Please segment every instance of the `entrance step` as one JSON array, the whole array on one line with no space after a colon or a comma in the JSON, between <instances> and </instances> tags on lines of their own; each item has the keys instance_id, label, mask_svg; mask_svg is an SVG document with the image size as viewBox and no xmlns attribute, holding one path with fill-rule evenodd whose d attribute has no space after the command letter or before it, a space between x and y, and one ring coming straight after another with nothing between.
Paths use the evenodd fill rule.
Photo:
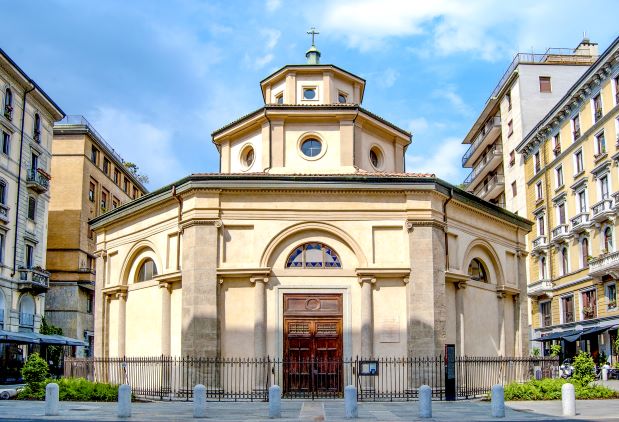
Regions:
<instances>
[{"instance_id":1,"label":"entrance step","mask_svg":"<svg viewBox=\"0 0 619 422\"><path fill-rule=\"evenodd\" d=\"M319 402L303 402L301 410L299 416L299 420L307 421L311 421L318 422L325 421L325 412L323 403Z\"/></svg>"}]
</instances>

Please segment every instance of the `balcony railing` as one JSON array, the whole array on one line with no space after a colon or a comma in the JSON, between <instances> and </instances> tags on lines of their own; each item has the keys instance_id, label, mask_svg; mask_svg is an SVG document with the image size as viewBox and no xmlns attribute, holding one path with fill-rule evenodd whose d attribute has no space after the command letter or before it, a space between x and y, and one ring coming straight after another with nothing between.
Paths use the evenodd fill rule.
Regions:
<instances>
[{"instance_id":1,"label":"balcony railing","mask_svg":"<svg viewBox=\"0 0 619 422\"><path fill-rule=\"evenodd\" d=\"M583 230L589 226L590 215L588 211L586 212L581 212L571 219L572 227L572 231L574 232L578 232Z\"/></svg>"},{"instance_id":2,"label":"balcony railing","mask_svg":"<svg viewBox=\"0 0 619 422\"><path fill-rule=\"evenodd\" d=\"M527 293L529 297L537 297L546 295L551 296L554 285L551 281L547 279L543 279L533 283L527 286Z\"/></svg>"},{"instance_id":3,"label":"balcony railing","mask_svg":"<svg viewBox=\"0 0 619 422\"><path fill-rule=\"evenodd\" d=\"M496 127L500 127L501 123L501 120L499 116L494 116L487 121L484 125L475 139L471 144L467 151L464 155L462 159L462 164L464 167L466 163L486 137L491 130Z\"/></svg>"},{"instance_id":4,"label":"balcony railing","mask_svg":"<svg viewBox=\"0 0 619 422\"><path fill-rule=\"evenodd\" d=\"M495 157L501 157L503 152L502 150L502 146L496 143L482 158L471 172L467 177L463 183L467 186L472 183L474 179L478 177L488 165Z\"/></svg>"},{"instance_id":5,"label":"balcony railing","mask_svg":"<svg viewBox=\"0 0 619 422\"><path fill-rule=\"evenodd\" d=\"M595 204L591 207L592 209L593 219L595 220L601 217L603 217L613 212L613 199L604 199Z\"/></svg>"},{"instance_id":6,"label":"balcony railing","mask_svg":"<svg viewBox=\"0 0 619 422\"><path fill-rule=\"evenodd\" d=\"M50 273L42 269L26 268L21 268L18 270L20 275L18 289L27 289L44 290L49 288L49 281Z\"/></svg>"},{"instance_id":7,"label":"balcony railing","mask_svg":"<svg viewBox=\"0 0 619 422\"><path fill-rule=\"evenodd\" d=\"M19 325L25 327L33 327L34 325L34 314L20 312L19 315Z\"/></svg>"},{"instance_id":8,"label":"balcony railing","mask_svg":"<svg viewBox=\"0 0 619 422\"><path fill-rule=\"evenodd\" d=\"M614 277L619 275L619 251L610 253L604 254L590 260L589 263L589 276L600 278L606 275L611 275Z\"/></svg>"},{"instance_id":9,"label":"balcony railing","mask_svg":"<svg viewBox=\"0 0 619 422\"><path fill-rule=\"evenodd\" d=\"M532 244L532 248L534 251L545 247L549 244L547 242L547 238L545 235L541 235L539 236L533 240Z\"/></svg>"},{"instance_id":10,"label":"balcony railing","mask_svg":"<svg viewBox=\"0 0 619 422\"><path fill-rule=\"evenodd\" d=\"M47 191L49 188L49 177L41 172L40 169L29 169L27 176L27 186L40 193Z\"/></svg>"},{"instance_id":11,"label":"balcony railing","mask_svg":"<svg viewBox=\"0 0 619 422\"><path fill-rule=\"evenodd\" d=\"M475 195L482 198L496 187L504 184L504 175L495 175L488 180L487 184L483 185L474 192Z\"/></svg>"},{"instance_id":12,"label":"balcony railing","mask_svg":"<svg viewBox=\"0 0 619 422\"><path fill-rule=\"evenodd\" d=\"M569 226L570 225L565 224L561 224L553 229L552 232L552 240L554 241L558 241L563 239L569 236L570 235Z\"/></svg>"}]
</instances>

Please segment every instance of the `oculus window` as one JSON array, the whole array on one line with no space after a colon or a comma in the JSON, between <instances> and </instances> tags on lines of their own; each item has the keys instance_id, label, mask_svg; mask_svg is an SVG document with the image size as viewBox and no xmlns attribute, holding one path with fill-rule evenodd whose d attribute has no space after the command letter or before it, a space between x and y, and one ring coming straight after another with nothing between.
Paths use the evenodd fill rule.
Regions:
<instances>
[{"instance_id":1,"label":"oculus window","mask_svg":"<svg viewBox=\"0 0 619 422\"><path fill-rule=\"evenodd\" d=\"M156 266L152 259L146 259L140 266L137 275L136 281L138 282L150 280L158 274Z\"/></svg>"},{"instance_id":2,"label":"oculus window","mask_svg":"<svg viewBox=\"0 0 619 422\"><path fill-rule=\"evenodd\" d=\"M321 142L317 139L313 138L308 138L302 142L301 147L301 152L308 157L315 157L320 154L321 150L322 150L322 146Z\"/></svg>"},{"instance_id":3,"label":"oculus window","mask_svg":"<svg viewBox=\"0 0 619 422\"><path fill-rule=\"evenodd\" d=\"M469 275L473 280L487 283L489 281L488 279L487 272L483 264L478 258L474 258L469 265L468 272Z\"/></svg>"},{"instance_id":4,"label":"oculus window","mask_svg":"<svg viewBox=\"0 0 619 422\"><path fill-rule=\"evenodd\" d=\"M315 100L317 96L316 88L310 87L303 89L303 98L306 100Z\"/></svg>"}]
</instances>

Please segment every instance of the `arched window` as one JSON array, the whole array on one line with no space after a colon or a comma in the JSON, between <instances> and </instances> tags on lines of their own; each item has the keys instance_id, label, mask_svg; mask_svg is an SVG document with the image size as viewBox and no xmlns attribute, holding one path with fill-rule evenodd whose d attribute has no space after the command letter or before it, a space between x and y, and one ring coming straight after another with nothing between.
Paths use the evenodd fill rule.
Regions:
<instances>
[{"instance_id":1,"label":"arched window","mask_svg":"<svg viewBox=\"0 0 619 422\"><path fill-rule=\"evenodd\" d=\"M489 282L486 269L483 263L478 259L476 258L471 261L469 265L468 272L469 276L474 280L484 282Z\"/></svg>"},{"instance_id":2,"label":"arched window","mask_svg":"<svg viewBox=\"0 0 619 422\"><path fill-rule=\"evenodd\" d=\"M6 183L4 180L0 180L0 204L6 205L7 187Z\"/></svg>"},{"instance_id":3,"label":"arched window","mask_svg":"<svg viewBox=\"0 0 619 422\"><path fill-rule=\"evenodd\" d=\"M5 312L5 303L4 294L0 289L0 329L2 329L4 328Z\"/></svg>"},{"instance_id":4,"label":"arched window","mask_svg":"<svg viewBox=\"0 0 619 422\"><path fill-rule=\"evenodd\" d=\"M589 258L589 252L588 237L587 239L586 237L582 239L581 244L581 249L582 267L586 268L590 265L588 264Z\"/></svg>"},{"instance_id":5,"label":"arched window","mask_svg":"<svg viewBox=\"0 0 619 422\"><path fill-rule=\"evenodd\" d=\"M566 275L569 271L568 252L568 251L566 247L561 248L561 265L562 275Z\"/></svg>"},{"instance_id":6,"label":"arched window","mask_svg":"<svg viewBox=\"0 0 619 422\"><path fill-rule=\"evenodd\" d=\"M4 104L5 108L5 114L7 111L10 112L13 110L12 105L12 92L10 88L7 88L5 92Z\"/></svg>"},{"instance_id":7,"label":"arched window","mask_svg":"<svg viewBox=\"0 0 619 422\"><path fill-rule=\"evenodd\" d=\"M325 244L314 242L306 243L295 248L293 252L289 256L286 262L286 268L341 268L342 266L338 254L331 248Z\"/></svg>"},{"instance_id":8,"label":"arched window","mask_svg":"<svg viewBox=\"0 0 619 422\"><path fill-rule=\"evenodd\" d=\"M29 327L34 327L35 303L33 297L30 295L23 295L20 301L19 310L19 320L20 326Z\"/></svg>"},{"instance_id":9,"label":"arched window","mask_svg":"<svg viewBox=\"0 0 619 422\"><path fill-rule=\"evenodd\" d=\"M33 133L33 137L36 141L40 142L41 124L40 116L37 112L34 117Z\"/></svg>"},{"instance_id":10,"label":"arched window","mask_svg":"<svg viewBox=\"0 0 619 422\"><path fill-rule=\"evenodd\" d=\"M539 269L540 279L542 280L546 279L546 259L543 255L539 260Z\"/></svg>"},{"instance_id":11,"label":"arched window","mask_svg":"<svg viewBox=\"0 0 619 422\"><path fill-rule=\"evenodd\" d=\"M613 251L613 238L612 229L611 227L607 227L604 231L604 248L607 254Z\"/></svg>"},{"instance_id":12,"label":"arched window","mask_svg":"<svg viewBox=\"0 0 619 422\"><path fill-rule=\"evenodd\" d=\"M156 266L153 260L149 258L142 262L138 270L136 280L138 282L150 280L158 274Z\"/></svg>"}]
</instances>

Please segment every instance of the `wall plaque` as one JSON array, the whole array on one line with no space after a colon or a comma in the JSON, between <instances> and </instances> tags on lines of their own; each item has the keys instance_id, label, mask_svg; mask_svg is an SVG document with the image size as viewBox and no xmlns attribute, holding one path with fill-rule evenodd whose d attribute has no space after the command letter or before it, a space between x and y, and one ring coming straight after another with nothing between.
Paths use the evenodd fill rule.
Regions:
<instances>
[{"instance_id":1,"label":"wall plaque","mask_svg":"<svg viewBox=\"0 0 619 422\"><path fill-rule=\"evenodd\" d=\"M379 341L382 343L396 343L400 342L400 320L398 316L391 317L383 317L380 324L378 328L379 329L380 337Z\"/></svg>"}]
</instances>

